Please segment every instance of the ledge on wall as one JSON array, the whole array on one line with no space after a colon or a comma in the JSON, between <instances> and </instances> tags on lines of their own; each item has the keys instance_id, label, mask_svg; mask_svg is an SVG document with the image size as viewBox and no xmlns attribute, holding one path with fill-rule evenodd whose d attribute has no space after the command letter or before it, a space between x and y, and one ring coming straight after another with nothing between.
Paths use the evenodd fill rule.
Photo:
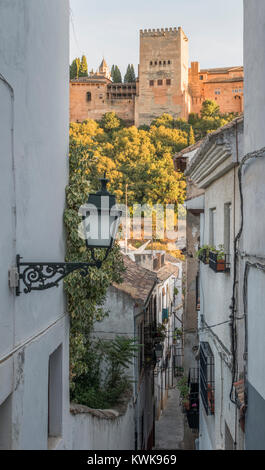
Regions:
<instances>
[{"instance_id":1,"label":"ledge on wall","mask_svg":"<svg viewBox=\"0 0 265 470\"><path fill-rule=\"evenodd\" d=\"M100 419L107 419L112 420L116 419L121 416L125 415L130 401L132 397L132 392L130 391L123 395L123 396L120 400L120 402L111 409L95 409L87 407L88 406L72 403L70 405L70 412L72 415L85 414L89 414Z\"/></svg>"}]
</instances>

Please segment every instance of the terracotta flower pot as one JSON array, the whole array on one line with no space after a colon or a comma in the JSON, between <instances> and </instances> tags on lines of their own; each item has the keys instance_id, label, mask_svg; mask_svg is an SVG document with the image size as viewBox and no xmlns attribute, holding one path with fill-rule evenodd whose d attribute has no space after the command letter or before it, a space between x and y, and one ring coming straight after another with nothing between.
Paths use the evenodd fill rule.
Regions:
<instances>
[{"instance_id":1,"label":"terracotta flower pot","mask_svg":"<svg viewBox=\"0 0 265 470\"><path fill-rule=\"evenodd\" d=\"M219 260L217 260L217 271L224 271L225 269L225 260L223 259Z\"/></svg>"},{"instance_id":2,"label":"terracotta flower pot","mask_svg":"<svg viewBox=\"0 0 265 470\"><path fill-rule=\"evenodd\" d=\"M190 401L188 400L184 400L183 403L183 407L186 408L184 409L188 411L190 408Z\"/></svg>"}]
</instances>

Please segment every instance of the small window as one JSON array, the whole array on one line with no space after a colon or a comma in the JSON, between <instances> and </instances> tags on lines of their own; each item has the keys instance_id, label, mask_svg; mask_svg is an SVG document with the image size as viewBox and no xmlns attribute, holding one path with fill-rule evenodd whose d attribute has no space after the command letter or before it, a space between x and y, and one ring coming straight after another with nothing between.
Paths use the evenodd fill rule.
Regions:
<instances>
[{"instance_id":1,"label":"small window","mask_svg":"<svg viewBox=\"0 0 265 470\"><path fill-rule=\"evenodd\" d=\"M163 80L158 80L157 82L158 86L164 85L163 84Z\"/></svg>"},{"instance_id":2,"label":"small window","mask_svg":"<svg viewBox=\"0 0 265 470\"><path fill-rule=\"evenodd\" d=\"M225 254L230 254L230 250L231 232L231 203L226 203L224 206L224 248Z\"/></svg>"},{"instance_id":3,"label":"small window","mask_svg":"<svg viewBox=\"0 0 265 470\"><path fill-rule=\"evenodd\" d=\"M154 65L153 64L152 60L151 62L150 60L150 66Z\"/></svg>"},{"instance_id":4,"label":"small window","mask_svg":"<svg viewBox=\"0 0 265 470\"><path fill-rule=\"evenodd\" d=\"M10 396L0 405L0 450L9 450L11 449L12 441L12 395L8 395Z\"/></svg>"},{"instance_id":5,"label":"small window","mask_svg":"<svg viewBox=\"0 0 265 470\"><path fill-rule=\"evenodd\" d=\"M215 411L215 380L214 357L212 351L208 342L201 342L200 347L200 391L202 402L204 406L207 415L214 415Z\"/></svg>"},{"instance_id":6,"label":"small window","mask_svg":"<svg viewBox=\"0 0 265 470\"><path fill-rule=\"evenodd\" d=\"M91 100L91 92L87 92L86 97L87 101L90 102Z\"/></svg>"},{"instance_id":7,"label":"small window","mask_svg":"<svg viewBox=\"0 0 265 470\"><path fill-rule=\"evenodd\" d=\"M157 61L155 61L155 65L157 65Z\"/></svg>"},{"instance_id":8,"label":"small window","mask_svg":"<svg viewBox=\"0 0 265 470\"><path fill-rule=\"evenodd\" d=\"M162 65L162 61L159 61L159 65Z\"/></svg>"},{"instance_id":9,"label":"small window","mask_svg":"<svg viewBox=\"0 0 265 470\"><path fill-rule=\"evenodd\" d=\"M171 79L166 79L166 85L170 86L171 84Z\"/></svg>"},{"instance_id":10,"label":"small window","mask_svg":"<svg viewBox=\"0 0 265 470\"><path fill-rule=\"evenodd\" d=\"M166 65L166 61L164 59L163 64L164 65Z\"/></svg>"},{"instance_id":11,"label":"small window","mask_svg":"<svg viewBox=\"0 0 265 470\"><path fill-rule=\"evenodd\" d=\"M154 80L150 80L149 83L150 86L154 86Z\"/></svg>"},{"instance_id":12,"label":"small window","mask_svg":"<svg viewBox=\"0 0 265 470\"><path fill-rule=\"evenodd\" d=\"M200 75L200 80L203 80L203 75Z\"/></svg>"},{"instance_id":13,"label":"small window","mask_svg":"<svg viewBox=\"0 0 265 470\"><path fill-rule=\"evenodd\" d=\"M171 63L171 61L169 59L168 62L169 66Z\"/></svg>"},{"instance_id":14,"label":"small window","mask_svg":"<svg viewBox=\"0 0 265 470\"><path fill-rule=\"evenodd\" d=\"M216 208L212 208L214 209L210 209L209 214L209 242L210 246L216 246L216 226L215 228L216 220Z\"/></svg>"},{"instance_id":15,"label":"small window","mask_svg":"<svg viewBox=\"0 0 265 470\"><path fill-rule=\"evenodd\" d=\"M48 392L48 437L49 439L61 436L62 434L62 391L63 393L62 384L62 345L61 345L50 355L49 359Z\"/></svg>"}]
</instances>

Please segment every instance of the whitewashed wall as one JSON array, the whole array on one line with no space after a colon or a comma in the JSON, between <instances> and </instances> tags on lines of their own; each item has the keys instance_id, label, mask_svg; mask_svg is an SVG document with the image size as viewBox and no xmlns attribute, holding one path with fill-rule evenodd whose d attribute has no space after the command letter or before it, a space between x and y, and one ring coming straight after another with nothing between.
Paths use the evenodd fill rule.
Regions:
<instances>
[{"instance_id":1,"label":"whitewashed wall","mask_svg":"<svg viewBox=\"0 0 265 470\"><path fill-rule=\"evenodd\" d=\"M72 432L71 450L134 450L135 414L134 406L131 400L124 414L120 414L114 410L102 411L96 410L90 411L84 407L77 406L72 408L72 412L70 416L69 427Z\"/></svg>"},{"instance_id":2,"label":"whitewashed wall","mask_svg":"<svg viewBox=\"0 0 265 470\"><path fill-rule=\"evenodd\" d=\"M246 418L246 450L265 449L265 380L264 369L265 343L264 339L265 325L264 305L265 301L265 273L254 268L250 268L247 285L248 293L247 299L248 311L247 323L248 327L248 352L247 375L248 408ZM245 154L265 147L264 119L265 97L264 83L265 65L265 3L261 0L244 0L244 58L245 80L244 86L245 102L245 130L244 134L245 148ZM258 261L265 264L265 211L264 207L265 195L265 156L261 158L254 159L244 166L243 177L243 189L244 209L243 250L251 256L243 259L242 266L242 277L244 270L244 265L247 260L252 263ZM242 280L240 293L242 299L243 281Z\"/></svg>"},{"instance_id":3,"label":"whitewashed wall","mask_svg":"<svg viewBox=\"0 0 265 470\"><path fill-rule=\"evenodd\" d=\"M0 309L0 406L7 397L10 404L6 422L12 422L9 438L3 445L17 449L47 449L48 364L50 355L59 345L63 344L63 405L65 412L68 405L68 324L65 314L65 305L62 285L58 288L17 297L8 289L7 276L9 267L14 263L17 252L27 261L64 261L63 213L65 201L65 187L67 183L68 123L69 25L69 0L9 0L0 2L0 73L11 86L0 80L0 174L1 208L0 256L1 260L0 287L1 304Z\"/></svg>"}]
</instances>

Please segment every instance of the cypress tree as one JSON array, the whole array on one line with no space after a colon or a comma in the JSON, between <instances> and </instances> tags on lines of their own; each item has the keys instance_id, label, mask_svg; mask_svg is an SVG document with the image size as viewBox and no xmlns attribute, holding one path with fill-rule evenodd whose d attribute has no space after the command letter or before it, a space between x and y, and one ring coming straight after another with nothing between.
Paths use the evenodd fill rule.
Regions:
<instances>
[{"instance_id":1,"label":"cypress tree","mask_svg":"<svg viewBox=\"0 0 265 470\"><path fill-rule=\"evenodd\" d=\"M135 72L133 64L131 64L131 82L135 82L136 80Z\"/></svg>"},{"instance_id":2,"label":"cypress tree","mask_svg":"<svg viewBox=\"0 0 265 470\"><path fill-rule=\"evenodd\" d=\"M114 82L115 74L115 65L113 64L111 68L111 77L113 82Z\"/></svg>"},{"instance_id":3,"label":"cypress tree","mask_svg":"<svg viewBox=\"0 0 265 470\"><path fill-rule=\"evenodd\" d=\"M120 83L122 82L122 78L120 70L116 64L115 71L116 83Z\"/></svg>"},{"instance_id":4,"label":"cypress tree","mask_svg":"<svg viewBox=\"0 0 265 470\"><path fill-rule=\"evenodd\" d=\"M124 79L124 83L130 83L135 82L136 79L135 74L134 68L133 64L129 64L127 68L126 75L125 73Z\"/></svg>"},{"instance_id":5,"label":"cypress tree","mask_svg":"<svg viewBox=\"0 0 265 470\"><path fill-rule=\"evenodd\" d=\"M127 67L127 69L126 73L124 77L124 83L129 83L131 80L131 66L130 63Z\"/></svg>"},{"instance_id":6,"label":"cypress tree","mask_svg":"<svg viewBox=\"0 0 265 470\"><path fill-rule=\"evenodd\" d=\"M80 60L81 59L78 58L74 59L70 67L70 79L73 80L77 79L79 78L80 64Z\"/></svg>"},{"instance_id":7,"label":"cypress tree","mask_svg":"<svg viewBox=\"0 0 265 470\"><path fill-rule=\"evenodd\" d=\"M188 144L189 146L195 144L195 140L193 128L191 125L190 128L188 140Z\"/></svg>"},{"instance_id":8,"label":"cypress tree","mask_svg":"<svg viewBox=\"0 0 265 470\"><path fill-rule=\"evenodd\" d=\"M85 55L83 55L82 58L80 68L79 76L82 77L88 77L88 71L87 60Z\"/></svg>"},{"instance_id":9,"label":"cypress tree","mask_svg":"<svg viewBox=\"0 0 265 470\"><path fill-rule=\"evenodd\" d=\"M113 65L111 69L111 75L113 83L120 83L122 82L122 78L121 73L117 65Z\"/></svg>"}]
</instances>

